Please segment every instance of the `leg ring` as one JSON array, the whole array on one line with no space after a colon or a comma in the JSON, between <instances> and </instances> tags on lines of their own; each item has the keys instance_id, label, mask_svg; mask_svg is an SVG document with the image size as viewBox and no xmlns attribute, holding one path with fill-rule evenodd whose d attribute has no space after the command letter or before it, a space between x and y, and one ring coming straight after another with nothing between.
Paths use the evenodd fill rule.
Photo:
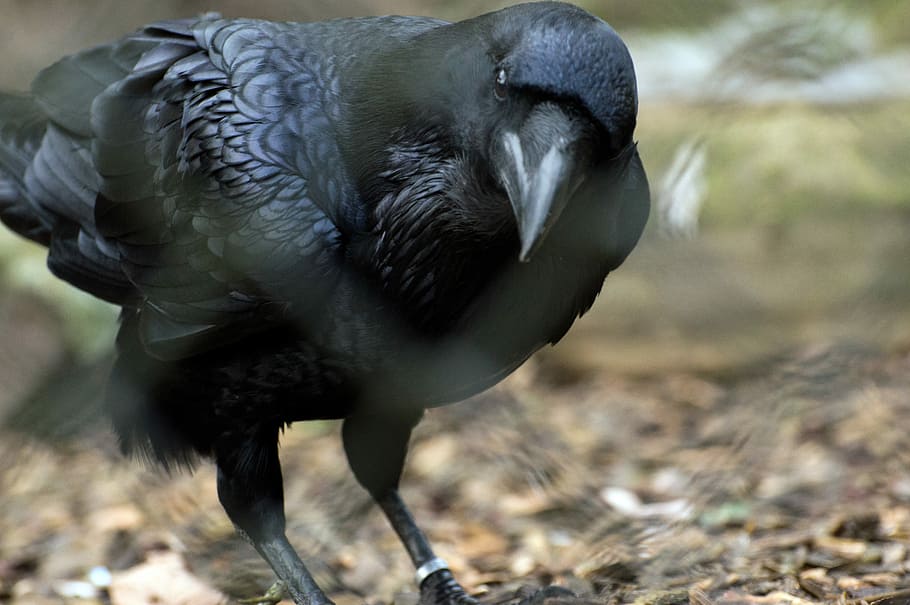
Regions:
<instances>
[{"instance_id":1,"label":"leg ring","mask_svg":"<svg viewBox=\"0 0 910 605\"><path fill-rule=\"evenodd\" d=\"M419 567L415 573L415 580L418 587L420 587L429 576L438 571L450 569L447 564L442 558L434 557Z\"/></svg>"}]
</instances>

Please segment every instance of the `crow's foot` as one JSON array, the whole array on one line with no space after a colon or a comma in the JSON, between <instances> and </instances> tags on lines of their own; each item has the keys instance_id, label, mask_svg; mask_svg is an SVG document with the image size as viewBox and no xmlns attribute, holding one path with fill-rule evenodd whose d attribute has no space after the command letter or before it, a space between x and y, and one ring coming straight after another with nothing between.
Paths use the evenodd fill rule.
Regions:
<instances>
[{"instance_id":1,"label":"crow's foot","mask_svg":"<svg viewBox=\"0 0 910 605\"><path fill-rule=\"evenodd\" d=\"M441 569L428 576L422 583L420 587L420 598L419 605L480 605L477 600L469 596L457 582L448 569Z\"/></svg>"},{"instance_id":2,"label":"crow's foot","mask_svg":"<svg viewBox=\"0 0 910 605\"><path fill-rule=\"evenodd\" d=\"M237 600L240 605L276 605L288 595L285 583L279 580L274 583L266 592L264 595L245 599Z\"/></svg>"}]
</instances>

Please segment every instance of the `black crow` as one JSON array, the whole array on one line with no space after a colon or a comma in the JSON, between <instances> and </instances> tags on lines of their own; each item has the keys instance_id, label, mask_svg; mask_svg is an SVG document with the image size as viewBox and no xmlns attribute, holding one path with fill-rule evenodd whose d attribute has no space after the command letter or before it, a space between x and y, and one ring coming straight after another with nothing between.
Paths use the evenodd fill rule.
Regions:
<instances>
[{"instance_id":1,"label":"black crow","mask_svg":"<svg viewBox=\"0 0 910 605\"><path fill-rule=\"evenodd\" d=\"M605 22L572 5L548 2L520 5L457 23L414 17L379 17L300 24L206 17L156 23L120 40L63 59L38 75L29 94L0 96L0 216L11 229L48 247L50 271L81 289L123 308L107 401L123 447L171 467L211 455L218 468L218 495L229 517L268 562L297 604L329 603L285 537L282 482L277 446L279 431L293 421L343 418L342 438L353 473L384 511L414 562L424 603L473 603L429 545L400 498L397 487L412 429L426 409L465 398L498 382L544 345L557 342L594 301L607 274L623 262L639 238L650 208L647 180L633 140L638 101L632 61L622 40Z\"/></svg>"}]
</instances>

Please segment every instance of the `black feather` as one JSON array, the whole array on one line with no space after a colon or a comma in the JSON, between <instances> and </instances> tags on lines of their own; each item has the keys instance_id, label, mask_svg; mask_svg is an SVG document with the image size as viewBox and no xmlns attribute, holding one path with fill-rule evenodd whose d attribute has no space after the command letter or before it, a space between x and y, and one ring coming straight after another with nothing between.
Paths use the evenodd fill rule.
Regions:
<instances>
[{"instance_id":1,"label":"black feather","mask_svg":"<svg viewBox=\"0 0 910 605\"><path fill-rule=\"evenodd\" d=\"M124 308L107 402L123 447L172 468L191 465L198 455L213 455L219 467L219 495L229 514L284 577L298 603L323 601L304 581L305 569L282 542L281 479L275 444L280 427L297 420L347 418L344 443L357 479L380 501L394 491L410 430L425 408L461 399L498 382L539 348L559 340L597 296L607 274L620 265L638 241L648 215L649 186L632 140L637 110L634 69L624 43L606 23L569 4L521 5L454 24L427 18L383 17L300 24L206 17L153 24L121 40L68 57L38 74L30 95L0 95L0 218L14 230L48 246L51 271L78 287ZM395 528L419 542L406 514L394 513ZM551 204L542 211L543 228L521 219L539 203ZM528 237L536 238L532 257L518 259Z\"/></svg>"}]
</instances>

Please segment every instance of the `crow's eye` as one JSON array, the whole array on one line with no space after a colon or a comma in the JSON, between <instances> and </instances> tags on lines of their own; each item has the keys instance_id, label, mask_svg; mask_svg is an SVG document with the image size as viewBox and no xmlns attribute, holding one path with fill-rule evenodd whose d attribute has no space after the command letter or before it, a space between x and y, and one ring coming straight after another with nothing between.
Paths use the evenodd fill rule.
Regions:
<instances>
[{"instance_id":1,"label":"crow's eye","mask_svg":"<svg viewBox=\"0 0 910 605\"><path fill-rule=\"evenodd\" d=\"M494 82L493 90L496 98L501 101L506 98L508 91L508 80L506 70L500 67L496 72Z\"/></svg>"}]
</instances>

